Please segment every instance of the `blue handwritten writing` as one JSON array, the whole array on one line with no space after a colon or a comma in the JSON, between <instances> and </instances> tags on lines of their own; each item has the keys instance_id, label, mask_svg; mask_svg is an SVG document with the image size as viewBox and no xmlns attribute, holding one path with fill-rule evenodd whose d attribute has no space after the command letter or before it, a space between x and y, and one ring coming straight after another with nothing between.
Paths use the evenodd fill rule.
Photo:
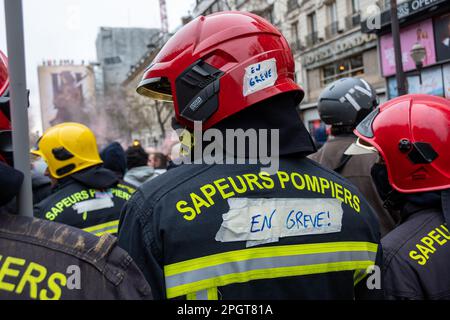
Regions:
<instances>
[{"instance_id":1,"label":"blue handwritten writing","mask_svg":"<svg viewBox=\"0 0 450 320\"><path fill-rule=\"evenodd\" d=\"M263 82L272 77L272 69L268 69L270 70L266 70L266 71L254 76L251 76L253 77L249 79L249 83L251 87L255 86L258 82L259 83Z\"/></svg>"},{"instance_id":2,"label":"blue handwritten writing","mask_svg":"<svg viewBox=\"0 0 450 320\"><path fill-rule=\"evenodd\" d=\"M253 233L259 232L264 230L265 228L270 229L272 228L272 219L274 215L276 212L276 210L273 210L270 216L264 215L264 216L260 230L258 227L257 229L259 222L260 221L256 219L259 217L261 217L261 215L260 214L252 216L251 221L250 232ZM254 228L255 224L257 226Z\"/></svg>"},{"instance_id":3,"label":"blue handwritten writing","mask_svg":"<svg viewBox=\"0 0 450 320\"><path fill-rule=\"evenodd\" d=\"M286 222L286 228L289 230L295 227L298 229L302 228L306 229L311 228L321 228L325 226L325 225L329 226L331 225L330 220L330 216L329 212L320 212L313 214L305 214L301 211L291 210L287 217ZM325 221L328 220L328 222Z\"/></svg>"},{"instance_id":4,"label":"blue handwritten writing","mask_svg":"<svg viewBox=\"0 0 450 320\"><path fill-rule=\"evenodd\" d=\"M256 67L252 66L251 69L251 73L253 74L258 71L260 71L261 67L260 63L259 65L258 63Z\"/></svg>"}]
</instances>

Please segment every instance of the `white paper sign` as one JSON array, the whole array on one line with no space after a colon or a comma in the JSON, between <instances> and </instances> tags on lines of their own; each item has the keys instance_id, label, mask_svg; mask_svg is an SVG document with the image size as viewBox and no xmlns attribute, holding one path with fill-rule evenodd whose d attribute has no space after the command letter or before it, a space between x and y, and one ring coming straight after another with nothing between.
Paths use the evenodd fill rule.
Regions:
<instances>
[{"instance_id":1,"label":"white paper sign","mask_svg":"<svg viewBox=\"0 0 450 320\"><path fill-rule=\"evenodd\" d=\"M233 198L228 200L230 209L227 213L222 215L223 221L220 228L215 237L216 241L224 242L243 241L248 241L247 246L271 242L276 242L280 238L285 237L318 234L341 232L343 211L341 202L337 199L331 198L325 199L321 198L305 199L280 198L276 199L256 198Z\"/></svg>"},{"instance_id":2,"label":"white paper sign","mask_svg":"<svg viewBox=\"0 0 450 320\"><path fill-rule=\"evenodd\" d=\"M111 198L107 197L103 198L101 198L88 200L80 202L74 204L72 208L79 214L81 214L85 212L89 212L102 209L114 207L114 203Z\"/></svg>"},{"instance_id":3,"label":"white paper sign","mask_svg":"<svg viewBox=\"0 0 450 320\"><path fill-rule=\"evenodd\" d=\"M250 94L254 93L263 89L274 85L278 77L275 57L249 66L245 70L243 85L243 95L246 96Z\"/></svg>"}]
</instances>

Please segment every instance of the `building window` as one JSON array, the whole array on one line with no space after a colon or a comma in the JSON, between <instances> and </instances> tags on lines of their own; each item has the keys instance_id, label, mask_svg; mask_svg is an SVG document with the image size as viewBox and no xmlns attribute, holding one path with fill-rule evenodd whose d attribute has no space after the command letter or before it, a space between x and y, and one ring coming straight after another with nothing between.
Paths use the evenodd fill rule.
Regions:
<instances>
[{"instance_id":1,"label":"building window","mask_svg":"<svg viewBox=\"0 0 450 320\"><path fill-rule=\"evenodd\" d=\"M269 7L263 11L255 11L252 13L254 13L260 16L268 21L273 24L273 6L271 6Z\"/></svg>"},{"instance_id":2,"label":"building window","mask_svg":"<svg viewBox=\"0 0 450 320\"><path fill-rule=\"evenodd\" d=\"M295 21L295 22L291 24L291 45L292 49L298 49L300 48L300 44L298 32L298 21Z\"/></svg>"},{"instance_id":3,"label":"building window","mask_svg":"<svg viewBox=\"0 0 450 320\"><path fill-rule=\"evenodd\" d=\"M359 1L361 0L350 0L350 11L351 13L345 17L346 30L347 29L351 29L360 26L361 21L360 10Z\"/></svg>"},{"instance_id":4,"label":"building window","mask_svg":"<svg viewBox=\"0 0 450 320\"><path fill-rule=\"evenodd\" d=\"M327 6L328 12L328 19L330 23L325 29L326 38L330 38L337 34L338 32L338 25L337 10L337 6L335 1L334 1Z\"/></svg>"},{"instance_id":5,"label":"building window","mask_svg":"<svg viewBox=\"0 0 450 320\"><path fill-rule=\"evenodd\" d=\"M306 38L306 43L308 46L312 46L318 43L317 21L317 17L315 11L307 16L308 23L309 33Z\"/></svg>"},{"instance_id":6,"label":"building window","mask_svg":"<svg viewBox=\"0 0 450 320\"><path fill-rule=\"evenodd\" d=\"M338 79L346 77L350 77L359 76L364 74L364 70L363 61L362 55L357 55L352 57L341 60L327 65L322 68L322 86L325 86L330 83Z\"/></svg>"},{"instance_id":7,"label":"building window","mask_svg":"<svg viewBox=\"0 0 450 320\"><path fill-rule=\"evenodd\" d=\"M359 0L351 0L351 6L353 15L354 14L359 13L360 9L359 4Z\"/></svg>"},{"instance_id":8,"label":"building window","mask_svg":"<svg viewBox=\"0 0 450 320\"><path fill-rule=\"evenodd\" d=\"M329 22L330 21L332 23L337 21L337 6L335 1L334 1L328 5Z\"/></svg>"},{"instance_id":9,"label":"building window","mask_svg":"<svg viewBox=\"0 0 450 320\"><path fill-rule=\"evenodd\" d=\"M288 0L287 5L287 7L288 13L293 10L299 7L298 2L297 0Z\"/></svg>"}]
</instances>

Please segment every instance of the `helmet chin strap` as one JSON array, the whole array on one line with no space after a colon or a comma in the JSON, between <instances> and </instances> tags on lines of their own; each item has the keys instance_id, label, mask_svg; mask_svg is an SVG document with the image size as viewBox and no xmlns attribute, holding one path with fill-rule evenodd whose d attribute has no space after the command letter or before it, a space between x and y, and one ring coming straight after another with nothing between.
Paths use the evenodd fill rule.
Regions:
<instances>
[{"instance_id":1,"label":"helmet chin strap","mask_svg":"<svg viewBox=\"0 0 450 320\"><path fill-rule=\"evenodd\" d=\"M446 189L446 190L441 191L441 196L443 215L444 213L444 219L448 227L450 224L450 189Z\"/></svg>"}]
</instances>

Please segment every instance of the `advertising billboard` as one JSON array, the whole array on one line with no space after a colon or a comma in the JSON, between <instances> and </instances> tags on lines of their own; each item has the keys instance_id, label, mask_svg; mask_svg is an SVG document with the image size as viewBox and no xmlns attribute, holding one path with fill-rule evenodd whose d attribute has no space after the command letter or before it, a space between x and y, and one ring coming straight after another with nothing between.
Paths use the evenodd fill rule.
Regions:
<instances>
[{"instance_id":1,"label":"advertising billboard","mask_svg":"<svg viewBox=\"0 0 450 320\"><path fill-rule=\"evenodd\" d=\"M39 88L42 119L42 124L44 130L56 124L64 122L77 122L85 124L89 126L89 114L94 113L95 101L95 79L92 67L80 65L64 65L58 66L42 66L38 67Z\"/></svg>"},{"instance_id":2,"label":"advertising billboard","mask_svg":"<svg viewBox=\"0 0 450 320\"><path fill-rule=\"evenodd\" d=\"M436 54L437 61L441 61L450 59L450 13L443 16L436 18L434 21L435 38Z\"/></svg>"},{"instance_id":3,"label":"advertising billboard","mask_svg":"<svg viewBox=\"0 0 450 320\"><path fill-rule=\"evenodd\" d=\"M439 96L444 96L443 80L442 75L442 70L441 66L435 66L437 67L430 68L423 70L422 75L422 81L421 90L419 93L434 95Z\"/></svg>"},{"instance_id":4,"label":"advertising billboard","mask_svg":"<svg viewBox=\"0 0 450 320\"><path fill-rule=\"evenodd\" d=\"M415 64L410 55L411 50L414 44L419 43L425 47L426 51L426 56L423 62L423 66L425 66L436 63L435 42L433 32L433 24L431 19L429 19L405 28L401 29L400 34L402 54L403 69L406 71L414 70L416 68ZM395 66L395 59L392 35L390 34L381 36L380 41L381 63L382 73L385 77L393 75L396 73Z\"/></svg>"},{"instance_id":5,"label":"advertising billboard","mask_svg":"<svg viewBox=\"0 0 450 320\"><path fill-rule=\"evenodd\" d=\"M414 74L407 75L408 93L413 94L428 94L438 96L446 96L448 98L450 94L450 89L448 88L450 79L450 65L443 67L439 66L433 67L426 69L421 72L421 76ZM388 92L389 98L393 98L398 96L397 82L395 77L389 77L388 80Z\"/></svg>"}]
</instances>

